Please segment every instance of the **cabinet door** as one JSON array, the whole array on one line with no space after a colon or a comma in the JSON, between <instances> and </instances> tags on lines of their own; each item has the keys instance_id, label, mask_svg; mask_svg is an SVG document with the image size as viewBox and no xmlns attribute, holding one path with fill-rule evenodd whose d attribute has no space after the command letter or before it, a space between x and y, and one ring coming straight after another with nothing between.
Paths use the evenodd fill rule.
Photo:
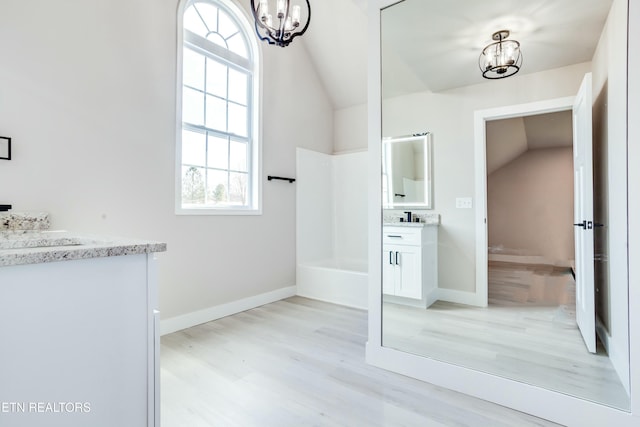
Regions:
<instances>
[{"instance_id":1,"label":"cabinet door","mask_svg":"<svg viewBox=\"0 0 640 427\"><path fill-rule=\"evenodd\" d=\"M0 425L16 427L60 426L79 427L147 426L149 333L147 303L147 254L138 254L58 262L0 267L0 402L45 402L52 404L54 412L30 411L28 403L25 411L3 412L0 405ZM69 410L67 405L58 402L80 402L83 406Z\"/></svg>"},{"instance_id":2,"label":"cabinet door","mask_svg":"<svg viewBox=\"0 0 640 427\"><path fill-rule=\"evenodd\" d=\"M382 261L383 267L383 284L382 288L384 294L395 295L396 270L395 259L395 251L389 246L385 246L383 252L383 257Z\"/></svg>"},{"instance_id":3,"label":"cabinet door","mask_svg":"<svg viewBox=\"0 0 640 427\"><path fill-rule=\"evenodd\" d=\"M408 298L418 299L422 298L421 258L421 251L419 247L409 246L397 246L398 254L397 264L396 266L399 276L396 283L396 295Z\"/></svg>"}]
</instances>

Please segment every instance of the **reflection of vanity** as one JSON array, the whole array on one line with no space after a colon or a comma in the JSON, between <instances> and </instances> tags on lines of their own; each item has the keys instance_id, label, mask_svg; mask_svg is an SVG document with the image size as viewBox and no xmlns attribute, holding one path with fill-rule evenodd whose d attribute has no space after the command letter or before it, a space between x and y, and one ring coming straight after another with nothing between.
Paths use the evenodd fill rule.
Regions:
<instances>
[{"instance_id":1,"label":"reflection of vanity","mask_svg":"<svg viewBox=\"0 0 640 427\"><path fill-rule=\"evenodd\" d=\"M394 303L426 308L436 301L438 284L437 265L437 226L439 219L437 214L419 214L426 222L396 222L399 218L391 219L394 209L415 209L424 210L433 208L431 154L431 133L412 134L412 135L382 138L382 207L389 215L383 227L383 294L385 302Z\"/></svg>"},{"instance_id":2,"label":"reflection of vanity","mask_svg":"<svg viewBox=\"0 0 640 427\"><path fill-rule=\"evenodd\" d=\"M436 301L437 293L437 225L429 225L422 223L397 223L383 226L383 285L384 301L415 306L426 308Z\"/></svg>"}]
</instances>

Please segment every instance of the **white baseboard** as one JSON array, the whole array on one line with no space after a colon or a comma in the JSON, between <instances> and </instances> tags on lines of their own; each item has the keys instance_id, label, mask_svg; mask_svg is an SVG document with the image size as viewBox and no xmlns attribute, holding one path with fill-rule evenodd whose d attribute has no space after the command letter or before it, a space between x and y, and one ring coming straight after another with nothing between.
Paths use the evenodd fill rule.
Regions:
<instances>
[{"instance_id":1,"label":"white baseboard","mask_svg":"<svg viewBox=\"0 0 640 427\"><path fill-rule=\"evenodd\" d=\"M468 292L450 289L438 288L437 291L437 298L438 300L467 305L476 306L484 306L478 302L478 297L475 292Z\"/></svg>"},{"instance_id":2,"label":"white baseboard","mask_svg":"<svg viewBox=\"0 0 640 427\"><path fill-rule=\"evenodd\" d=\"M438 299L439 293L437 288L435 288L428 292L426 296L426 306L427 308L437 301Z\"/></svg>"},{"instance_id":3,"label":"white baseboard","mask_svg":"<svg viewBox=\"0 0 640 427\"><path fill-rule=\"evenodd\" d=\"M601 341L616 372L627 393L630 393L629 372L628 353L620 350L612 338L599 317L596 316L596 332Z\"/></svg>"},{"instance_id":4,"label":"white baseboard","mask_svg":"<svg viewBox=\"0 0 640 427\"><path fill-rule=\"evenodd\" d=\"M289 286L280 289L215 306L182 315L162 320L160 323L160 334L164 335L228 316L296 295L296 286Z\"/></svg>"},{"instance_id":5,"label":"white baseboard","mask_svg":"<svg viewBox=\"0 0 640 427\"><path fill-rule=\"evenodd\" d=\"M367 311L369 307L363 306L360 304L347 302L340 299L321 297L323 296L307 295L301 293L297 293L298 296L332 304L343 306L360 310Z\"/></svg>"}]
</instances>

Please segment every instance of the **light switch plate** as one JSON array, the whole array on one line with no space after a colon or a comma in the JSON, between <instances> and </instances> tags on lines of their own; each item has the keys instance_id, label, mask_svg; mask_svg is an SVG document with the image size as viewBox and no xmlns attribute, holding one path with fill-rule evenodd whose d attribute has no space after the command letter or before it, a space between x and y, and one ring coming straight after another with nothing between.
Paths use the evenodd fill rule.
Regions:
<instances>
[{"instance_id":1,"label":"light switch plate","mask_svg":"<svg viewBox=\"0 0 640 427\"><path fill-rule=\"evenodd\" d=\"M456 208L461 209L471 209L473 206L471 197L465 197L463 198L456 198Z\"/></svg>"}]
</instances>

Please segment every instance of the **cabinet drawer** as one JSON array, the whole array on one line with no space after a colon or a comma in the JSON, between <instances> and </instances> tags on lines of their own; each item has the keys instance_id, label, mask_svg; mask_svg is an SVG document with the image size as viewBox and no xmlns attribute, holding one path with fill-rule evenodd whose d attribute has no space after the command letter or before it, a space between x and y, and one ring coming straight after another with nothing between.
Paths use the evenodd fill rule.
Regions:
<instances>
[{"instance_id":1,"label":"cabinet drawer","mask_svg":"<svg viewBox=\"0 0 640 427\"><path fill-rule=\"evenodd\" d=\"M399 227L383 227L383 244L415 245L421 245L421 235L422 229L417 228L415 229L406 229Z\"/></svg>"}]
</instances>

